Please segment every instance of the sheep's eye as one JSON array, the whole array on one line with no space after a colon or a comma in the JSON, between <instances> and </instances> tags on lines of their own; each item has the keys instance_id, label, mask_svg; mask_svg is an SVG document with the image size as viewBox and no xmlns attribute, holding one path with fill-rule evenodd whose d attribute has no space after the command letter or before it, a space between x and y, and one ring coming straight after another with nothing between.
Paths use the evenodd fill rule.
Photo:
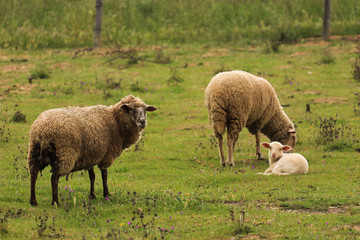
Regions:
<instances>
[{"instance_id":1,"label":"sheep's eye","mask_svg":"<svg viewBox=\"0 0 360 240\"><path fill-rule=\"evenodd\" d=\"M271 150L271 147L268 148Z\"/></svg>"}]
</instances>

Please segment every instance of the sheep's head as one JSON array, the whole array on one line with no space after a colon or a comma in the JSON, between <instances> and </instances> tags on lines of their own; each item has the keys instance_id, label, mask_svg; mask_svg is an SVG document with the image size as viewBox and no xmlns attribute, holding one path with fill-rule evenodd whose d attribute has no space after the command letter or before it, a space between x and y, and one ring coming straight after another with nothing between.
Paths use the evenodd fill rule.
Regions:
<instances>
[{"instance_id":1,"label":"sheep's head","mask_svg":"<svg viewBox=\"0 0 360 240\"><path fill-rule=\"evenodd\" d=\"M283 151L289 151L292 149L291 147L287 145L283 145L279 142L274 141L276 142L267 143L265 142L261 143L262 146L269 149L269 154L268 152L269 159L269 163L271 164L281 158L283 154Z\"/></svg>"},{"instance_id":2,"label":"sheep's head","mask_svg":"<svg viewBox=\"0 0 360 240\"><path fill-rule=\"evenodd\" d=\"M146 113L147 111L152 112L157 110L157 108L153 106L145 104L140 98L137 98L131 95L129 95L121 101L120 109L129 114L132 123L134 123L141 130L145 128L147 124L147 117Z\"/></svg>"},{"instance_id":3,"label":"sheep's head","mask_svg":"<svg viewBox=\"0 0 360 240\"><path fill-rule=\"evenodd\" d=\"M297 137L295 129L291 127L291 128L288 129L287 134L283 137L279 139L276 140L280 142L280 143L284 145L288 145L292 148L295 148L296 140L297 142Z\"/></svg>"}]
</instances>

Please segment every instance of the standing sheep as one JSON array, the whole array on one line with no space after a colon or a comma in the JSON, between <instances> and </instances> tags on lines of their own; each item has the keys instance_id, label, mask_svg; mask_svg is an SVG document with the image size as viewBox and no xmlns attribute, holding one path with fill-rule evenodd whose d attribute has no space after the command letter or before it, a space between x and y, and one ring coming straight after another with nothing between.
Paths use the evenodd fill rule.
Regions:
<instances>
[{"instance_id":1,"label":"standing sheep","mask_svg":"<svg viewBox=\"0 0 360 240\"><path fill-rule=\"evenodd\" d=\"M31 192L30 205L37 206L35 191L35 186L38 172L43 170L46 166L50 164L52 173L51 179L52 193L52 204L58 203L58 183L59 177L80 170L88 170L91 185L90 192L90 198L95 198L94 189L95 174L93 167L96 165L100 168L103 182L103 197L110 196L107 184L107 168L111 166L115 159L120 156L123 150L136 143L139 139L143 130L146 126L146 111L154 112L158 108L146 104L139 98L129 95L116 104L111 106L106 106L100 105L88 107L74 107L48 110L40 114L31 127L28 154L28 165L31 177Z\"/></svg>"},{"instance_id":2,"label":"standing sheep","mask_svg":"<svg viewBox=\"0 0 360 240\"><path fill-rule=\"evenodd\" d=\"M220 159L220 163L225 166L225 159L222 147L222 137L227 127L228 163L230 166L234 166L233 155L234 147L238 139L238 136L244 127L248 128L249 132L256 136L256 152L258 159L262 158L260 148L260 132L266 135L272 141L277 141L294 147L296 142L296 132L293 124L283 110L280 104L274 89L268 81L262 78L243 71L232 71L220 73L214 76L205 90L205 101L208 111L209 119L215 135L218 140Z\"/></svg>"},{"instance_id":3,"label":"standing sheep","mask_svg":"<svg viewBox=\"0 0 360 240\"><path fill-rule=\"evenodd\" d=\"M304 174L308 174L308 163L306 159L301 155L297 153L283 153L283 151L289 151L293 148L287 145L283 145L277 141L269 143L261 143L262 146L269 149L269 153L268 154L270 167L265 171L264 175L268 175L272 174L279 175Z\"/></svg>"}]
</instances>

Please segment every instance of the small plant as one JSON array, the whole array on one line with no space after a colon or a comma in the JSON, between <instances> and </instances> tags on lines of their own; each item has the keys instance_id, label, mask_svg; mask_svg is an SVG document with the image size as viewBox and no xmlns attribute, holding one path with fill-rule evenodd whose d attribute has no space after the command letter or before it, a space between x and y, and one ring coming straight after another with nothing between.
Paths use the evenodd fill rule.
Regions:
<instances>
[{"instance_id":1,"label":"small plant","mask_svg":"<svg viewBox=\"0 0 360 240\"><path fill-rule=\"evenodd\" d=\"M128 191L127 193L131 203L134 207L132 220L128 222L129 227L137 231L142 230L143 237L146 239L150 236L153 231L154 233L155 225L155 221L158 217L157 210L156 211L157 205L157 197L147 194L145 200L140 199L135 191L133 192Z\"/></svg>"},{"instance_id":2,"label":"small plant","mask_svg":"<svg viewBox=\"0 0 360 240\"><path fill-rule=\"evenodd\" d=\"M145 90L145 88L140 85L138 81L136 81L136 83L131 84L130 87L130 91L135 92L144 92Z\"/></svg>"},{"instance_id":3,"label":"small plant","mask_svg":"<svg viewBox=\"0 0 360 240\"><path fill-rule=\"evenodd\" d=\"M64 209L67 213L71 208L73 202L74 204L74 208L76 203L76 198L74 197L73 199L72 194L74 191L74 190L67 186L65 188L66 191L64 195L61 191L60 196L61 202Z\"/></svg>"},{"instance_id":4,"label":"small plant","mask_svg":"<svg viewBox=\"0 0 360 240\"><path fill-rule=\"evenodd\" d=\"M108 88L113 89L119 89L121 88L122 78L118 78L120 79L117 81L116 81L112 78L107 78L106 81L106 86L108 86Z\"/></svg>"},{"instance_id":5,"label":"small plant","mask_svg":"<svg viewBox=\"0 0 360 240\"><path fill-rule=\"evenodd\" d=\"M335 63L335 58L331 53L328 48L325 48L323 51L322 58L321 56L320 62L323 64L330 64Z\"/></svg>"},{"instance_id":6,"label":"small plant","mask_svg":"<svg viewBox=\"0 0 360 240\"><path fill-rule=\"evenodd\" d=\"M237 213L235 213L234 209L230 209L230 218L233 224L233 227L234 235L246 235L250 233L252 231L250 227L245 224L245 211L240 211L237 217Z\"/></svg>"},{"instance_id":7,"label":"small plant","mask_svg":"<svg viewBox=\"0 0 360 240\"><path fill-rule=\"evenodd\" d=\"M30 72L30 79L45 79L50 78L50 69L44 64L37 64L34 69Z\"/></svg>"},{"instance_id":8,"label":"small plant","mask_svg":"<svg viewBox=\"0 0 360 240\"><path fill-rule=\"evenodd\" d=\"M357 131L357 128L352 128L345 124L339 124L337 118L337 114L335 118L330 117L329 119L325 118L323 120L320 116L318 121L315 121L315 124L319 129L317 142L324 144L330 150L343 150L346 148L354 148L354 145L359 143Z\"/></svg>"},{"instance_id":9,"label":"small plant","mask_svg":"<svg viewBox=\"0 0 360 240\"><path fill-rule=\"evenodd\" d=\"M118 239L122 239L121 236L121 231L120 229L112 228L106 233L106 234L104 238L100 238L102 239L106 238L107 239L112 239L116 240Z\"/></svg>"},{"instance_id":10,"label":"small plant","mask_svg":"<svg viewBox=\"0 0 360 240\"><path fill-rule=\"evenodd\" d=\"M351 72L354 79L354 80L359 81L360 81L360 47L358 47L358 55L354 60L352 63L352 70Z\"/></svg>"},{"instance_id":11,"label":"small plant","mask_svg":"<svg viewBox=\"0 0 360 240\"><path fill-rule=\"evenodd\" d=\"M59 232L56 228L55 225L55 221L56 217L54 216L50 218L49 214L48 214L45 210L41 216L35 218L36 225L36 229L40 238L61 238L66 236L62 233L62 229L60 227Z\"/></svg>"},{"instance_id":12,"label":"small plant","mask_svg":"<svg viewBox=\"0 0 360 240\"><path fill-rule=\"evenodd\" d=\"M358 92L356 92L355 95L356 102L357 102L355 106L354 107L354 113L356 116L360 116L360 93Z\"/></svg>"},{"instance_id":13,"label":"small plant","mask_svg":"<svg viewBox=\"0 0 360 240\"><path fill-rule=\"evenodd\" d=\"M143 133L141 139L135 144L134 149L135 152L142 151L145 144L145 134L147 133Z\"/></svg>"},{"instance_id":14,"label":"small plant","mask_svg":"<svg viewBox=\"0 0 360 240\"><path fill-rule=\"evenodd\" d=\"M10 135L11 136L9 127L7 126L8 124L8 112L7 108L5 108L1 105L1 101L0 103L0 139L0 144L3 143L8 143L10 139Z\"/></svg>"},{"instance_id":15,"label":"small plant","mask_svg":"<svg viewBox=\"0 0 360 240\"><path fill-rule=\"evenodd\" d=\"M17 111L13 116L11 120L9 121L11 122L15 122L20 123L18 122L26 123L26 118L25 114L24 114L19 111Z\"/></svg>"},{"instance_id":16,"label":"small plant","mask_svg":"<svg viewBox=\"0 0 360 240\"><path fill-rule=\"evenodd\" d=\"M0 236L3 235L7 234L8 232L7 225L8 227L8 219L14 218L18 218L23 216L26 215L22 209L18 209L17 211L7 210L3 215L3 213L0 209L0 215L1 213L0 220Z\"/></svg>"},{"instance_id":17,"label":"small plant","mask_svg":"<svg viewBox=\"0 0 360 240\"><path fill-rule=\"evenodd\" d=\"M155 58L154 63L163 64L167 64L171 63L171 61L170 57L164 55L164 53L162 49L158 49L156 50L156 54Z\"/></svg>"},{"instance_id":18,"label":"small plant","mask_svg":"<svg viewBox=\"0 0 360 240\"><path fill-rule=\"evenodd\" d=\"M214 75L216 75L218 73L223 72L231 70L222 63L219 67L219 68L214 71Z\"/></svg>"},{"instance_id":19,"label":"small plant","mask_svg":"<svg viewBox=\"0 0 360 240\"><path fill-rule=\"evenodd\" d=\"M21 178L22 177L26 178L29 174L28 169L27 163L26 165L27 157L27 149L26 151L27 146L22 146L18 145L18 154L14 154L13 157L13 165L17 174L17 177ZM21 172L19 171L22 170Z\"/></svg>"},{"instance_id":20,"label":"small plant","mask_svg":"<svg viewBox=\"0 0 360 240\"><path fill-rule=\"evenodd\" d=\"M175 67L170 67L170 70L171 76L167 81L169 85L175 85L180 83L184 81L182 77L180 77L177 71L177 68Z\"/></svg>"},{"instance_id":21,"label":"small plant","mask_svg":"<svg viewBox=\"0 0 360 240\"><path fill-rule=\"evenodd\" d=\"M4 123L0 125L0 144L1 142L6 143L8 143L10 139L10 132L9 128L6 127L5 123Z\"/></svg>"}]
</instances>

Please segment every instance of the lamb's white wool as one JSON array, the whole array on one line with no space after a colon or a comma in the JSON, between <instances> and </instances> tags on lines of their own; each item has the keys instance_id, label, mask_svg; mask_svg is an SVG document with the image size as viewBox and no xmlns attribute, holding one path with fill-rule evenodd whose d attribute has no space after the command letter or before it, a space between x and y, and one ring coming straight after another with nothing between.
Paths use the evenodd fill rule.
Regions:
<instances>
[{"instance_id":1,"label":"lamb's white wool","mask_svg":"<svg viewBox=\"0 0 360 240\"><path fill-rule=\"evenodd\" d=\"M297 153L284 153L284 151L289 151L293 148L287 145L283 145L278 142L264 143L261 143L262 146L269 149L269 161L270 167L265 171L264 175L268 175L272 174L279 175L304 174L308 174L308 163L306 159L301 155Z\"/></svg>"},{"instance_id":2,"label":"lamb's white wool","mask_svg":"<svg viewBox=\"0 0 360 240\"><path fill-rule=\"evenodd\" d=\"M256 153L259 159L261 158L260 143L260 133L264 134L272 141L278 141L284 144L294 147L296 142L296 134L294 125L283 110L278 99L274 89L266 79L259 77L243 71L231 71L219 73L212 78L205 91L205 102L208 110L209 120L215 135L218 140L220 156L220 163L225 166L225 158L222 147L222 136L227 129L228 161L229 166L234 166L233 155L234 147L238 139L238 136L244 127L248 128L249 132L256 136Z\"/></svg>"}]
</instances>

